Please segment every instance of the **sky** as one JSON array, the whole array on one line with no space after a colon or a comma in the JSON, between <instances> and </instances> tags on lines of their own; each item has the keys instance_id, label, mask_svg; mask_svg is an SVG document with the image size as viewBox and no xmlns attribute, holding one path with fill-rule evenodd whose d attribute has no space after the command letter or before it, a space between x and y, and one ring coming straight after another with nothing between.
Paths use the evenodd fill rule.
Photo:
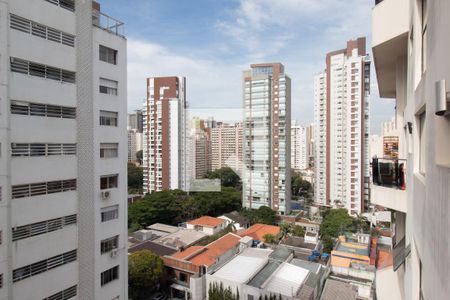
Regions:
<instances>
[{"instance_id":1,"label":"sky","mask_svg":"<svg viewBox=\"0 0 450 300\"><path fill-rule=\"evenodd\" d=\"M141 109L146 93L146 78L157 76L186 76L187 100L191 109L242 109L242 71L248 69L251 63L280 62L285 65L285 72L292 78L292 119L305 126L313 122L314 97L313 92L314 75L324 70L326 53L335 50L345 48L347 41L364 35L367 39L367 50L371 49L371 14L374 0L102 0L101 4L103 12L124 22L128 45L128 110ZM376 82L376 75L372 64L370 119L372 135L379 133L380 123L391 119L394 113L394 99L380 99Z\"/></svg>"}]
</instances>

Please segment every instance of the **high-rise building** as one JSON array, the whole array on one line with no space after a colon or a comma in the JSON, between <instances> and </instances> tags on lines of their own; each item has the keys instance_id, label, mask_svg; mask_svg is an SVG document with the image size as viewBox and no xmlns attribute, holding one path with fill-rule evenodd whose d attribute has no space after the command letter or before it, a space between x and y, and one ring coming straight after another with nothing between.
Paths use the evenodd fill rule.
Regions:
<instances>
[{"instance_id":1,"label":"high-rise building","mask_svg":"<svg viewBox=\"0 0 450 300\"><path fill-rule=\"evenodd\" d=\"M296 121L292 121L291 128L291 168L297 171L302 170L309 168L309 132L308 127L302 126L296 123Z\"/></svg>"},{"instance_id":2,"label":"high-rise building","mask_svg":"<svg viewBox=\"0 0 450 300\"><path fill-rule=\"evenodd\" d=\"M227 123L219 123L216 127L211 129L211 165L213 171L225 167L229 167L231 168L240 175L242 174L242 123L229 124Z\"/></svg>"},{"instance_id":3,"label":"high-rise building","mask_svg":"<svg viewBox=\"0 0 450 300\"><path fill-rule=\"evenodd\" d=\"M128 161L130 162L134 162L138 161L137 152L143 150L143 133L138 131L137 129L128 129Z\"/></svg>"},{"instance_id":4,"label":"high-rise building","mask_svg":"<svg viewBox=\"0 0 450 300\"><path fill-rule=\"evenodd\" d=\"M127 291L127 174L126 165L127 67L126 40L122 33L124 24L102 13L99 4L92 1L57 0L51 1L29 0L1 0L0 5L0 124L1 145L0 170L0 299L127 299Z\"/></svg>"},{"instance_id":5,"label":"high-rise building","mask_svg":"<svg viewBox=\"0 0 450 300\"><path fill-rule=\"evenodd\" d=\"M143 148L144 188L144 193L149 193L166 189L181 189L186 190L186 179L187 175L186 164L186 102L185 77L153 77L147 79L147 99L144 105L143 118L144 143Z\"/></svg>"},{"instance_id":6,"label":"high-rise building","mask_svg":"<svg viewBox=\"0 0 450 300\"><path fill-rule=\"evenodd\" d=\"M191 173L187 175L189 175L188 182L192 179L201 179L205 177L207 173L211 171L211 128L206 127L212 123L198 118L193 118L190 122L188 137L190 150L191 155L189 164Z\"/></svg>"},{"instance_id":7,"label":"high-rise building","mask_svg":"<svg viewBox=\"0 0 450 300\"><path fill-rule=\"evenodd\" d=\"M308 156L309 154L308 161L308 167L310 168L314 168L314 153L315 149L314 132L314 124L312 124L307 127L307 134Z\"/></svg>"},{"instance_id":8,"label":"high-rise building","mask_svg":"<svg viewBox=\"0 0 450 300\"><path fill-rule=\"evenodd\" d=\"M290 185L291 177L290 169L291 149L290 141L291 137L290 129L291 123L291 80L284 72L284 66L279 63L268 63L266 64L252 64L250 70L244 71L243 77L244 85L244 129L243 160L244 164L243 171L243 207L258 208L262 206L268 206L281 214L290 213L291 189Z\"/></svg>"},{"instance_id":9,"label":"high-rise building","mask_svg":"<svg viewBox=\"0 0 450 300\"><path fill-rule=\"evenodd\" d=\"M325 71L315 76L314 84L315 104L315 177L315 202L320 205L347 208L350 214L363 213L368 207L369 162L368 158L369 138L369 105L370 83L370 59L366 53L365 37L347 41L347 48L328 53L326 57L326 67Z\"/></svg>"},{"instance_id":10,"label":"high-rise building","mask_svg":"<svg viewBox=\"0 0 450 300\"><path fill-rule=\"evenodd\" d=\"M450 2L446 0L378 0L372 11L372 49L376 70L380 97L395 99L395 128L399 134L398 158L372 160L373 174L371 189L371 202L375 205L382 206L393 212L393 267L377 271L376 277L378 281L389 283L382 286L377 285L377 295L391 299L448 299L450 294L450 262L449 239L450 224L448 214L449 210L450 188L450 59L448 52L450 45L450 36L447 31L450 26Z\"/></svg>"},{"instance_id":11,"label":"high-rise building","mask_svg":"<svg viewBox=\"0 0 450 300\"><path fill-rule=\"evenodd\" d=\"M135 112L131 114L128 114L128 129L132 129L131 130L135 129L138 131L136 132L142 133L143 131L143 111L141 110L135 110Z\"/></svg>"}]
</instances>

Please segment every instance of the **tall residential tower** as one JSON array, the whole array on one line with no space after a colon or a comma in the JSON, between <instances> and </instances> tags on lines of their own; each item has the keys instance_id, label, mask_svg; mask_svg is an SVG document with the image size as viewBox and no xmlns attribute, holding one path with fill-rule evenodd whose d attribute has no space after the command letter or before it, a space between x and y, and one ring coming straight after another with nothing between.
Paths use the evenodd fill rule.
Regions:
<instances>
[{"instance_id":1,"label":"tall residential tower","mask_svg":"<svg viewBox=\"0 0 450 300\"><path fill-rule=\"evenodd\" d=\"M144 143L143 148L144 186L144 192L149 193L166 189L181 189L186 190L186 179L187 175L186 164L186 102L185 77L154 77L147 79L147 99L144 105L143 118Z\"/></svg>"},{"instance_id":2,"label":"tall residential tower","mask_svg":"<svg viewBox=\"0 0 450 300\"><path fill-rule=\"evenodd\" d=\"M127 186L127 145L126 128L127 106L127 67L126 40L122 33L124 24L102 13L99 4L93 1L55 0L0 0L0 134L1 138L0 179L0 299L127 299Z\"/></svg>"},{"instance_id":3,"label":"tall residential tower","mask_svg":"<svg viewBox=\"0 0 450 300\"><path fill-rule=\"evenodd\" d=\"M326 67L325 71L315 76L314 83L315 105L315 202L320 205L336 207L345 207L351 215L365 211L368 207L369 162L368 158L369 136L369 105L370 83L370 59L366 53L365 37L347 41L347 48L328 53L326 57Z\"/></svg>"},{"instance_id":4,"label":"tall residential tower","mask_svg":"<svg viewBox=\"0 0 450 300\"><path fill-rule=\"evenodd\" d=\"M252 64L250 70L244 71L243 77L244 99L244 134L243 157L244 162L243 173L243 206L251 208L258 208L262 206L268 206L281 214L290 213L291 190L290 186L291 176L290 170L291 148L290 142L291 136L290 130L291 122L291 80L284 72L284 66L279 63L268 63L266 64Z\"/></svg>"}]
</instances>

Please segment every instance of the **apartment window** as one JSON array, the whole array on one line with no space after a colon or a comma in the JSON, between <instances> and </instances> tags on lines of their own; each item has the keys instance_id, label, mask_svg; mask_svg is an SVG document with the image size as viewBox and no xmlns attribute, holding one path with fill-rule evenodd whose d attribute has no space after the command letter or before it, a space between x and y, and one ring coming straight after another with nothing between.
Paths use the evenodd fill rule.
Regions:
<instances>
[{"instance_id":1,"label":"apartment window","mask_svg":"<svg viewBox=\"0 0 450 300\"><path fill-rule=\"evenodd\" d=\"M74 12L75 10L75 4L74 0L46 0L46 1L58 6L60 6L60 7L68 10Z\"/></svg>"},{"instance_id":2,"label":"apartment window","mask_svg":"<svg viewBox=\"0 0 450 300\"><path fill-rule=\"evenodd\" d=\"M101 286L105 285L106 284L119 278L119 266L116 266L112 268L105 271L101 273Z\"/></svg>"},{"instance_id":3,"label":"apartment window","mask_svg":"<svg viewBox=\"0 0 450 300\"><path fill-rule=\"evenodd\" d=\"M99 59L102 61L112 64L116 65L117 63L117 50L116 50L100 45L99 48Z\"/></svg>"},{"instance_id":4,"label":"apartment window","mask_svg":"<svg viewBox=\"0 0 450 300\"><path fill-rule=\"evenodd\" d=\"M3 288L3 274L0 274L0 289Z\"/></svg>"},{"instance_id":5,"label":"apartment window","mask_svg":"<svg viewBox=\"0 0 450 300\"><path fill-rule=\"evenodd\" d=\"M426 124L426 112L424 111L418 116L419 134L419 148L420 146L419 153L419 172L424 175L425 175L426 169L426 155L427 151Z\"/></svg>"},{"instance_id":6,"label":"apartment window","mask_svg":"<svg viewBox=\"0 0 450 300\"><path fill-rule=\"evenodd\" d=\"M10 27L19 31L30 34L55 42L69 46L74 47L75 36L63 32L53 28L42 25L32 21L10 13Z\"/></svg>"},{"instance_id":7,"label":"apartment window","mask_svg":"<svg viewBox=\"0 0 450 300\"><path fill-rule=\"evenodd\" d=\"M35 223L22 226L17 226L12 228L12 241L20 240L35 236L44 234L62 229L67 226L72 225L77 223L77 214L67 216Z\"/></svg>"},{"instance_id":8,"label":"apartment window","mask_svg":"<svg viewBox=\"0 0 450 300\"><path fill-rule=\"evenodd\" d=\"M100 78L99 92L105 94L113 95L117 95L118 87L118 82L116 81L103 78Z\"/></svg>"},{"instance_id":9,"label":"apartment window","mask_svg":"<svg viewBox=\"0 0 450 300\"><path fill-rule=\"evenodd\" d=\"M100 111L100 125L105 126L113 126L117 127L118 125L118 114L117 112L105 111Z\"/></svg>"},{"instance_id":10,"label":"apartment window","mask_svg":"<svg viewBox=\"0 0 450 300\"><path fill-rule=\"evenodd\" d=\"M12 114L49 117L75 119L76 117L76 107L69 107L54 105L27 102L12 100L10 108Z\"/></svg>"},{"instance_id":11,"label":"apartment window","mask_svg":"<svg viewBox=\"0 0 450 300\"><path fill-rule=\"evenodd\" d=\"M101 241L101 254L103 254L109 252L114 249L117 249L118 247L118 242L119 236L117 235L115 236Z\"/></svg>"},{"instance_id":12,"label":"apartment window","mask_svg":"<svg viewBox=\"0 0 450 300\"><path fill-rule=\"evenodd\" d=\"M118 211L119 206L117 205L112 205L114 206L110 206L102 208L101 209L101 222L106 222L114 219L118 219L119 215L119 209Z\"/></svg>"},{"instance_id":13,"label":"apartment window","mask_svg":"<svg viewBox=\"0 0 450 300\"><path fill-rule=\"evenodd\" d=\"M72 298L76 296L77 294L77 285L75 285L73 286L68 288L64 290L50 296L42 299L43 300L67 300Z\"/></svg>"},{"instance_id":14,"label":"apartment window","mask_svg":"<svg viewBox=\"0 0 450 300\"><path fill-rule=\"evenodd\" d=\"M101 176L100 180L100 184L102 190L103 189L117 188L118 184L118 174L114 174L116 175L109 175Z\"/></svg>"},{"instance_id":15,"label":"apartment window","mask_svg":"<svg viewBox=\"0 0 450 300\"><path fill-rule=\"evenodd\" d=\"M422 33L422 49L421 53L422 61L421 60L422 68L422 72L425 72L426 68L426 63L427 63L426 59L427 51L427 23L428 19L427 0L421 0L421 13Z\"/></svg>"},{"instance_id":16,"label":"apartment window","mask_svg":"<svg viewBox=\"0 0 450 300\"><path fill-rule=\"evenodd\" d=\"M113 158L118 157L118 143L101 143L100 146L100 157L103 158Z\"/></svg>"},{"instance_id":17,"label":"apartment window","mask_svg":"<svg viewBox=\"0 0 450 300\"><path fill-rule=\"evenodd\" d=\"M42 195L63 192L76 190L76 179L69 179L67 180L61 180L46 182L26 184L16 185L12 185L12 199Z\"/></svg>"},{"instance_id":18,"label":"apartment window","mask_svg":"<svg viewBox=\"0 0 450 300\"><path fill-rule=\"evenodd\" d=\"M10 62L11 71L14 72L28 75L38 77L64 82L71 83L75 83L75 72L70 71L49 66L33 62L27 61L22 59L11 57Z\"/></svg>"},{"instance_id":19,"label":"apartment window","mask_svg":"<svg viewBox=\"0 0 450 300\"><path fill-rule=\"evenodd\" d=\"M11 143L11 153L12 157L29 156L42 156L63 155L76 155L76 144L48 144L34 143L30 144L24 143Z\"/></svg>"},{"instance_id":20,"label":"apartment window","mask_svg":"<svg viewBox=\"0 0 450 300\"><path fill-rule=\"evenodd\" d=\"M77 249L70 251L50 258L19 268L13 270L13 281L14 283L25 279L42 273L58 267L71 262L76 261L77 257Z\"/></svg>"}]
</instances>

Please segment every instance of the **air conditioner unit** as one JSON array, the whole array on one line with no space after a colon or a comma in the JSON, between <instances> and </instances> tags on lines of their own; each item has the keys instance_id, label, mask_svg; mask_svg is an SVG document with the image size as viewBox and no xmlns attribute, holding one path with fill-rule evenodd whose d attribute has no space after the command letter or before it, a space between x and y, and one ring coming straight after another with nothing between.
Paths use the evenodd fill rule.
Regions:
<instances>
[{"instance_id":1,"label":"air conditioner unit","mask_svg":"<svg viewBox=\"0 0 450 300\"><path fill-rule=\"evenodd\" d=\"M118 249L113 249L112 251L111 249L110 255L112 258L116 257L120 254L119 253Z\"/></svg>"},{"instance_id":2,"label":"air conditioner unit","mask_svg":"<svg viewBox=\"0 0 450 300\"><path fill-rule=\"evenodd\" d=\"M435 114L438 116L449 116L450 114L450 93L446 91L446 81L444 80L440 80L435 83L436 89L436 107Z\"/></svg>"},{"instance_id":3,"label":"air conditioner unit","mask_svg":"<svg viewBox=\"0 0 450 300\"><path fill-rule=\"evenodd\" d=\"M110 195L110 191L102 191L101 194L103 200L105 200L109 199Z\"/></svg>"}]
</instances>

